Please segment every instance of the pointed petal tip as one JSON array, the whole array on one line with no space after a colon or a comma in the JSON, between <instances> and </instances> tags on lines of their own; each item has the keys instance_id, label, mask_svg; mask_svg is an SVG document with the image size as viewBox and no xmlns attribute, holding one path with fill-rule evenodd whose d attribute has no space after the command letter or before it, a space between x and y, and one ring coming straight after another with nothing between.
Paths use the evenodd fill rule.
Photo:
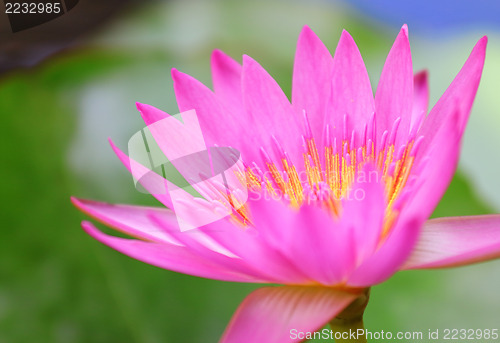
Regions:
<instances>
[{"instance_id":1,"label":"pointed petal tip","mask_svg":"<svg viewBox=\"0 0 500 343\"><path fill-rule=\"evenodd\" d=\"M480 216L438 218L427 221L423 229L418 242L412 254L401 269L423 269L446 268L462 266L486 261L500 257L500 215L478 215ZM435 244L437 240L441 244Z\"/></svg>"},{"instance_id":2,"label":"pointed petal tip","mask_svg":"<svg viewBox=\"0 0 500 343\"><path fill-rule=\"evenodd\" d=\"M105 203L101 203L96 201L84 199L80 199L72 196L71 200L74 206L83 213L93 218L102 222L99 218L99 216L92 210L91 206L94 205L100 204L101 205L105 205ZM93 225L91 222L87 221L83 221L82 224L87 222L87 225Z\"/></svg>"},{"instance_id":3,"label":"pointed petal tip","mask_svg":"<svg viewBox=\"0 0 500 343\"><path fill-rule=\"evenodd\" d=\"M88 233L90 235L94 237L93 232L94 234L97 229L91 222L85 220L81 222L81 225L84 231Z\"/></svg>"},{"instance_id":4,"label":"pointed petal tip","mask_svg":"<svg viewBox=\"0 0 500 343\"><path fill-rule=\"evenodd\" d=\"M353 39L351 35L347 30L343 29L341 35L341 39L345 37L346 38L350 38L352 41Z\"/></svg>"},{"instance_id":5,"label":"pointed petal tip","mask_svg":"<svg viewBox=\"0 0 500 343\"><path fill-rule=\"evenodd\" d=\"M401 29L401 31L405 33L407 37L408 35L408 26L405 22L405 25L404 23Z\"/></svg>"},{"instance_id":6,"label":"pointed petal tip","mask_svg":"<svg viewBox=\"0 0 500 343\"><path fill-rule=\"evenodd\" d=\"M337 46L336 53L339 48L339 47L343 46L343 47L339 49L345 50L347 46L350 49L355 48L358 52L359 54L359 49L354 39L351 34L347 31L343 30L338 43Z\"/></svg>"},{"instance_id":7,"label":"pointed petal tip","mask_svg":"<svg viewBox=\"0 0 500 343\"><path fill-rule=\"evenodd\" d=\"M255 60L253 58L246 54L243 54L242 57L243 65L245 65L247 63L255 62Z\"/></svg>"},{"instance_id":8,"label":"pointed petal tip","mask_svg":"<svg viewBox=\"0 0 500 343\"><path fill-rule=\"evenodd\" d=\"M102 236L104 235L94 224L89 221L85 220L81 222L81 226L85 232L93 238L97 240L102 243L104 243L103 239L102 241Z\"/></svg>"},{"instance_id":9,"label":"pointed petal tip","mask_svg":"<svg viewBox=\"0 0 500 343\"><path fill-rule=\"evenodd\" d=\"M401 29L396 39L396 42L399 39L403 38L405 42L406 41L409 45L409 37L408 28L406 24L404 24Z\"/></svg>"},{"instance_id":10,"label":"pointed petal tip","mask_svg":"<svg viewBox=\"0 0 500 343\"><path fill-rule=\"evenodd\" d=\"M178 81L181 76L185 74L181 72L178 69L174 68L172 68L171 71L171 76L174 82L174 83Z\"/></svg>"},{"instance_id":11,"label":"pointed petal tip","mask_svg":"<svg viewBox=\"0 0 500 343\"><path fill-rule=\"evenodd\" d=\"M221 62L221 60L223 60L229 58L229 56L221 50L219 49L215 49L212 51L211 58L211 62L212 64L216 63L217 64Z\"/></svg>"},{"instance_id":12,"label":"pointed petal tip","mask_svg":"<svg viewBox=\"0 0 500 343\"><path fill-rule=\"evenodd\" d=\"M488 36L484 35L481 39L479 39L475 46L475 48L480 48L485 50L488 42Z\"/></svg>"},{"instance_id":13,"label":"pointed petal tip","mask_svg":"<svg viewBox=\"0 0 500 343\"><path fill-rule=\"evenodd\" d=\"M128 164L128 162L129 156L124 153L121 149L117 147L115 143L110 139L112 138L108 138L109 143L112 149L119 159L123 162L127 161Z\"/></svg>"},{"instance_id":14,"label":"pointed petal tip","mask_svg":"<svg viewBox=\"0 0 500 343\"><path fill-rule=\"evenodd\" d=\"M223 70L233 70L236 74L238 69L239 71L240 63L224 52L220 49L216 49L212 51L210 62L212 67L212 71L218 71L219 74Z\"/></svg>"},{"instance_id":15,"label":"pointed petal tip","mask_svg":"<svg viewBox=\"0 0 500 343\"><path fill-rule=\"evenodd\" d=\"M485 57L487 44L488 42L488 37L485 35L477 41L477 42L474 46L470 55L474 55L478 54L483 60Z\"/></svg>"},{"instance_id":16,"label":"pointed petal tip","mask_svg":"<svg viewBox=\"0 0 500 343\"><path fill-rule=\"evenodd\" d=\"M92 211L88 209L87 204L91 202L92 201L81 199L79 199L75 197L71 197L71 201L76 208L83 213L93 218L97 218L93 215ZM88 226L92 225L93 226L90 222L85 220L86 221L82 221L82 227L85 222Z\"/></svg>"},{"instance_id":17,"label":"pointed petal tip","mask_svg":"<svg viewBox=\"0 0 500 343\"><path fill-rule=\"evenodd\" d=\"M426 83L428 82L429 74L428 70L426 69L425 69L418 71L414 76L414 83Z\"/></svg>"},{"instance_id":18,"label":"pointed petal tip","mask_svg":"<svg viewBox=\"0 0 500 343\"><path fill-rule=\"evenodd\" d=\"M348 31L344 30L343 30L340 37L335 53L337 53L337 49L343 51L349 48L350 49L355 48L358 52L359 54L359 50L355 41Z\"/></svg>"},{"instance_id":19,"label":"pointed petal tip","mask_svg":"<svg viewBox=\"0 0 500 343\"><path fill-rule=\"evenodd\" d=\"M428 69L423 69L419 71L415 74L417 75L421 75L423 77L428 77Z\"/></svg>"},{"instance_id":20,"label":"pointed petal tip","mask_svg":"<svg viewBox=\"0 0 500 343\"><path fill-rule=\"evenodd\" d=\"M139 112L142 112L142 108L144 105L144 104L139 102L135 102L136 107Z\"/></svg>"},{"instance_id":21,"label":"pointed petal tip","mask_svg":"<svg viewBox=\"0 0 500 343\"><path fill-rule=\"evenodd\" d=\"M301 30L297 41L297 45L299 46L302 44L307 44L307 42L313 42L318 40L320 41L319 37L316 34L308 25L304 25Z\"/></svg>"},{"instance_id":22,"label":"pointed petal tip","mask_svg":"<svg viewBox=\"0 0 500 343\"><path fill-rule=\"evenodd\" d=\"M242 57L242 62L243 70L247 70L251 68L260 68L264 69L257 61L248 55L244 54Z\"/></svg>"},{"instance_id":23,"label":"pointed petal tip","mask_svg":"<svg viewBox=\"0 0 500 343\"><path fill-rule=\"evenodd\" d=\"M148 126L158 121L167 117L168 117L168 113L164 112L153 106L152 105L136 102L136 107L145 123Z\"/></svg>"},{"instance_id":24,"label":"pointed petal tip","mask_svg":"<svg viewBox=\"0 0 500 343\"><path fill-rule=\"evenodd\" d=\"M70 200L73 205L78 208L79 208L79 204L81 203L81 200L74 196L70 196Z\"/></svg>"},{"instance_id":25,"label":"pointed petal tip","mask_svg":"<svg viewBox=\"0 0 500 343\"><path fill-rule=\"evenodd\" d=\"M80 208L86 204L94 202L95 201L80 198L73 196L71 196L70 199L73 204L77 207Z\"/></svg>"},{"instance_id":26,"label":"pointed petal tip","mask_svg":"<svg viewBox=\"0 0 500 343\"><path fill-rule=\"evenodd\" d=\"M211 56L213 57L216 56L221 55L225 55L223 51L219 49L214 49L212 52Z\"/></svg>"},{"instance_id":27,"label":"pointed petal tip","mask_svg":"<svg viewBox=\"0 0 500 343\"><path fill-rule=\"evenodd\" d=\"M108 205L107 203L96 201L88 199L76 198L78 197L71 196L71 202L78 208L84 212L86 213L88 212L84 210L84 207L90 205L95 204L99 204L103 205L104 204Z\"/></svg>"},{"instance_id":28,"label":"pointed petal tip","mask_svg":"<svg viewBox=\"0 0 500 343\"><path fill-rule=\"evenodd\" d=\"M108 137L108 141L113 150L117 149L117 148L111 137Z\"/></svg>"},{"instance_id":29,"label":"pointed petal tip","mask_svg":"<svg viewBox=\"0 0 500 343\"><path fill-rule=\"evenodd\" d=\"M315 36L315 32L307 25L304 25L301 30L299 36L299 42L302 36L303 37L313 35Z\"/></svg>"},{"instance_id":30,"label":"pointed petal tip","mask_svg":"<svg viewBox=\"0 0 500 343\"><path fill-rule=\"evenodd\" d=\"M147 124L146 116L145 112L149 109L148 108L152 107L151 105L145 104L138 102L135 103L137 109L139 112L141 116L146 122Z\"/></svg>"}]
</instances>

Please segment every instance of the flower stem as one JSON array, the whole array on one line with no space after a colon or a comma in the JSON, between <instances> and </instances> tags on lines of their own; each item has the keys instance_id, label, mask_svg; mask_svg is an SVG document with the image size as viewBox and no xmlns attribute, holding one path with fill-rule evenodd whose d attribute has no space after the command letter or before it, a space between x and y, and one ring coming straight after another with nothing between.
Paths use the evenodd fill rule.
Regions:
<instances>
[{"instance_id":1,"label":"flower stem","mask_svg":"<svg viewBox=\"0 0 500 343\"><path fill-rule=\"evenodd\" d=\"M330 322L330 326L336 337L335 342L351 343L357 342L362 343L366 343L367 341L364 330L363 315L369 299L370 288L367 288L360 297L359 297L339 314Z\"/></svg>"}]
</instances>

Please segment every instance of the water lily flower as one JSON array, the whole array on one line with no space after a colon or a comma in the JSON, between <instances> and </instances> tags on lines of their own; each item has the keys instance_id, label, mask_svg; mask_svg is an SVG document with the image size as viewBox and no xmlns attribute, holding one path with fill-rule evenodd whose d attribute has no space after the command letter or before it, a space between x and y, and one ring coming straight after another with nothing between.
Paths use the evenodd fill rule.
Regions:
<instances>
[{"instance_id":1,"label":"water lily flower","mask_svg":"<svg viewBox=\"0 0 500 343\"><path fill-rule=\"evenodd\" d=\"M291 103L274 79L252 58L244 55L242 65L218 50L212 54L213 91L189 75L173 69L174 88L180 112L195 109L207 146L232 146L242 154L241 175L250 195L245 204L237 204L216 190L195 203L209 211L222 206L231 209L228 216L193 230L183 232L179 229L170 194L151 193L167 208L115 205L73 198L73 204L96 220L135 238L127 239L104 234L89 222L83 222L84 230L97 240L135 259L163 268L200 277L237 282L273 283L281 286L264 286L250 294L238 308L222 337L221 342L278 342L299 341L306 338L295 333L314 332L330 322L339 330L343 320L359 321L368 297L369 288L386 280L399 270L454 267L500 257L500 215L428 219L447 187L456 169L462 137L479 83L484 63L487 37L480 39L451 85L427 115L429 92L426 72L413 73L407 26L402 27L388 55L374 96L362 57L352 37L344 30L333 57L310 28L304 27L298 40L293 73L292 99ZM172 128L154 135L162 151L180 149L188 140ZM137 104L139 110L148 127L170 116L166 113L146 104ZM111 143L115 152L129 170L146 169Z\"/></svg>"}]
</instances>

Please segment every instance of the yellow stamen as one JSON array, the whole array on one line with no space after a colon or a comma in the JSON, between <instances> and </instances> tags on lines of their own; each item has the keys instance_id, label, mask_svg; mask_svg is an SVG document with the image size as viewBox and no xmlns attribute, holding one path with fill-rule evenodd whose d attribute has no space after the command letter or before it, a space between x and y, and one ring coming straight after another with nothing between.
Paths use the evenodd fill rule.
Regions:
<instances>
[{"instance_id":1,"label":"yellow stamen","mask_svg":"<svg viewBox=\"0 0 500 343\"><path fill-rule=\"evenodd\" d=\"M261 171L256 172L249 167L243 172L236 174L242 184L246 183L249 191L258 192L266 192L273 197L280 195L285 197L293 208L299 208L302 204L309 203L311 199L327 210L335 217L341 217L341 199L347 195L359 172L363 170L365 163L373 163L380 173L380 179L383 183L387 197L386 211L381 239L385 238L393 225L398 215L398 211L394 207L396 201L403 191L410 175L414 160L411 152L414 142L409 142L402 152L398 151L397 157L394 144L389 144L380 151L376 151L375 146L371 141L367 146L362 146L360 152L345 139L337 152L331 145L323 147L324 159L324 166L321 165L317 146L313 138L306 138L305 143L305 151L303 155L304 171L307 181L302 181L300 174L285 154L280 160L280 167L269 159L264 163L267 171L264 175ZM219 200L230 206L233 212L233 220L244 225L251 223L250 214L246 205L239 202L237 198L218 192Z\"/></svg>"}]
</instances>

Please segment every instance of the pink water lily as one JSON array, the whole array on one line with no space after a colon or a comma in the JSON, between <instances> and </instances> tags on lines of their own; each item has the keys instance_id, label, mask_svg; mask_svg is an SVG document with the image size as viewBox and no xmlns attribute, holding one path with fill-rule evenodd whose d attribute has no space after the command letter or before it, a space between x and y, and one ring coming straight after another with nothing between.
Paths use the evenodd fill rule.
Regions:
<instances>
[{"instance_id":1,"label":"pink water lily","mask_svg":"<svg viewBox=\"0 0 500 343\"><path fill-rule=\"evenodd\" d=\"M136 238L128 239L105 235L89 222L82 222L85 231L101 242L127 255L147 263L177 272L226 281L282 284L263 287L250 294L239 307L222 337L221 342L278 342L299 341L305 337L291 337L290 332L312 332L324 326L356 300L365 295L368 288L386 280L399 270L454 267L500 257L500 215L428 219L449 184L457 165L461 139L479 83L484 62L487 37L480 39L451 85L427 115L429 91L426 72L413 73L407 26L402 27L389 53L374 97L364 63L352 37L344 30L333 57L313 32L306 26L299 36L295 60L291 103L273 78L253 59L244 55L242 65L218 50L211 57L214 92L195 79L174 69L172 73L179 111L195 109L208 146L231 146L241 152L244 178L251 195L247 203L238 205L205 194L208 203L221 202L231 208L231 215L195 230L180 232L169 194L153 194L166 208L114 205L73 198L73 202L79 209L101 222ZM160 148L175 149L183 144L183 138L168 130L155 136ZM148 105L138 104L139 111L148 126L170 115ZM113 149L128 169L145 168L112 145Z\"/></svg>"}]
</instances>

